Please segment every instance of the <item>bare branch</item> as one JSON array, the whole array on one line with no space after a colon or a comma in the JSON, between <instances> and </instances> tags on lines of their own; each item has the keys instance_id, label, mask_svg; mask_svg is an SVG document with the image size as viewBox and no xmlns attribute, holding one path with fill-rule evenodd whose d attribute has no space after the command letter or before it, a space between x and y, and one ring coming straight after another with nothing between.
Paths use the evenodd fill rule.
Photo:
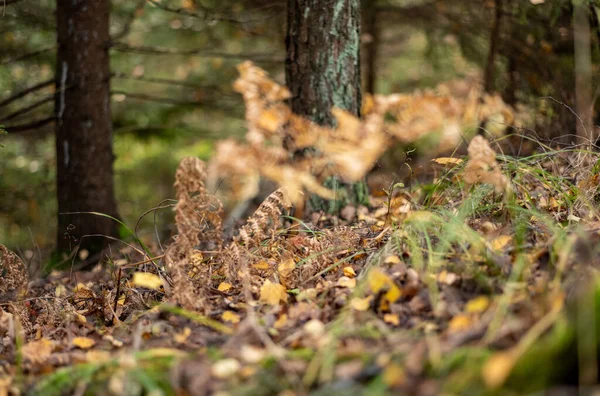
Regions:
<instances>
[{"instance_id":1,"label":"bare branch","mask_svg":"<svg viewBox=\"0 0 600 396\"><path fill-rule=\"evenodd\" d=\"M42 48L33 52L21 55L11 59L5 60L1 62L0 63L3 66L12 63L24 60L56 49L55 45L47 47L43 48Z\"/></svg>"},{"instance_id":2,"label":"bare branch","mask_svg":"<svg viewBox=\"0 0 600 396\"><path fill-rule=\"evenodd\" d=\"M56 117L52 116L53 117L49 117L34 121L29 123L10 126L5 126L4 128L9 134L14 133L37 129L42 127L54 121Z\"/></svg>"},{"instance_id":3,"label":"bare branch","mask_svg":"<svg viewBox=\"0 0 600 396\"><path fill-rule=\"evenodd\" d=\"M276 63L280 63L284 61L284 57L280 55L280 57L265 53L247 54L235 54L208 50L205 48L197 48L185 50L161 47L143 46L135 46L124 43L114 43L113 48L118 51L125 52L129 52L142 54L165 55L201 56L208 57L216 57L232 59L245 59L252 60L256 62Z\"/></svg>"},{"instance_id":4,"label":"bare branch","mask_svg":"<svg viewBox=\"0 0 600 396\"><path fill-rule=\"evenodd\" d=\"M162 97L140 93L134 93L118 90L112 90L110 95L125 95L127 98L131 98L146 101L150 101L173 105L188 105L197 106L203 103L199 101L189 101L170 98Z\"/></svg>"},{"instance_id":5,"label":"bare branch","mask_svg":"<svg viewBox=\"0 0 600 396\"><path fill-rule=\"evenodd\" d=\"M45 81L44 81L20 91L0 102L0 107L3 107L31 93L44 88L53 84L55 80L50 79Z\"/></svg>"},{"instance_id":6,"label":"bare branch","mask_svg":"<svg viewBox=\"0 0 600 396\"><path fill-rule=\"evenodd\" d=\"M124 25L122 30L118 33L111 37L111 40L114 41L121 39L129 34L131 30L131 27L135 19L137 13L144 8L146 0L139 0L138 2L132 11L128 16L127 20Z\"/></svg>"},{"instance_id":7,"label":"bare branch","mask_svg":"<svg viewBox=\"0 0 600 396\"><path fill-rule=\"evenodd\" d=\"M207 21L215 21L226 22L234 24L240 24L245 22L232 18L223 17L215 15L209 15L207 8L202 8L203 12L202 14L196 12L190 11L184 8L177 8L169 7L155 0L146 0L151 4L165 11L185 16L197 18Z\"/></svg>"},{"instance_id":8,"label":"bare branch","mask_svg":"<svg viewBox=\"0 0 600 396\"><path fill-rule=\"evenodd\" d=\"M147 82L151 83L168 85L179 86L187 88L194 89L208 90L221 91L220 86L216 85L202 85L191 83L186 81L171 79L160 78L139 76L133 76L123 73L117 72L111 74L112 78L123 80L129 80Z\"/></svg>"},{"instance_id":9,"label":"bare branch","mask_svg":"<svg viewBox=\"0 0 600 396\"><path fill-rule=\"evenodd\" d=\"M45 104L50 102L54 100L54 95L49 96L51 97L47 97L38 101L37 101L32 104L28 106L18 110L8 115L1 119L0 118L0 122L5 122L18 117L31 111Z\"/></svg>"}]
</instances>

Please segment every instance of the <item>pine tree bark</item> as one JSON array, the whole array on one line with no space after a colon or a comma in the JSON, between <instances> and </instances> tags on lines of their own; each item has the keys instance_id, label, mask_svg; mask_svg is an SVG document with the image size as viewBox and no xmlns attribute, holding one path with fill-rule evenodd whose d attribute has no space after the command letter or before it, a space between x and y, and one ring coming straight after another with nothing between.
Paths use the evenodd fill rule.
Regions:
<instances>
[{"instance_id":1,"label":"pine tree bark","mask_svg":"<svg viewBox=\"0 0 600 396\"><path fill-rule=\"evenodd\" d=\"M291 107L294 112L304 116L321 125L334 126L335 120L329 110L333 107L341 108L359 116L361 103L360 44L360 0L288 0L286 46L287 50L286 67L286 80L291 93ZM333 213L349 202L362 203L366 198L365 186L363 182L355 185L344 185L334 178L327 183L329 187L340 191L340 199L333 202L319 203L317 199L312 201L314 209L326 209Z\"/></svg>"},{"instance_id":2,"label":"pine tree bark","mask_svg":"<svg viewBox=\"0 0 600 396\"><path fill-rule=\"evenodd\" d=\"M376 72L378 50L379 46L379 29L377 17L377 4L376 0L367 0L363 6L364 8L364 32L367 39L364 48L365 78L365 91L370 94L374 94L376 90L376 84L377 70Z\"/></svg>"},{"instance_id":3,"label":"pine tree bark","mask_svg":"<svg viewBox=\"0 0 600 396\"><path fill-rule=\"evenodd\" d=\"M118 232L117 224L109 219L89 214L65 215L70 212L98 212L117 217L113 180L113 167L112 134L110 100L109 31L110 0L57 0L56 12L58 45L56 71L56 97L55 102L58 217L57 252L68 252L78 243L93 253L101 249L106 242L105 238L99 237L81 238L86 235L99 235L116 236Z\"/></svg>"}]
</instances>

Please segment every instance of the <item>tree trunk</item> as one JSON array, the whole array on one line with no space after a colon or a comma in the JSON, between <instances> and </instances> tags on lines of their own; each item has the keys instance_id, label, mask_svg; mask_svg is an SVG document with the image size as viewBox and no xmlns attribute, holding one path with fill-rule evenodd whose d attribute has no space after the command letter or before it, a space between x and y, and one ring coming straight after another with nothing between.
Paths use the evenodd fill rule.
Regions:
<instances>
[{"instance_id":1,"label":"tree trunk","mask_svg":"<svg viewBox=\"0 0 600 396\"><path fill-rule=\"evenodd\" d=\"M329 110L334 106L344 109L358 116L360 112L361 99L360 48L360 0L288 0L286 77L287 84L291 92L291 108L297 114L302 115L321 125L334 126L335 121ZM337 211L348 202L361 203L366 199L364 182L353 185L344 185L334 178L325 183L340 192L340 199L327 203L317 200L312 200L314 209L327 209L331 212Z\"/></svg>"},{"instance_id":2,"label":"tree trunk","mask_svg":"<svg viewBox=\"0 0 600 396\"><path fill-rule=\"evenodd\" d=\"M378 49L379 45L379 28L377 18L377 7L376 0L367 0L364 5L364 27L366 39L364 50L365 50L364 58L365 62L365 91L370 94L374 94L376 90L376 80L377 74L376 70Z\"/></svg>"},{"instance_id":3,"label":"tree trunk","mask_svg":"<svg viewBox=\"0 0 600 396\"><path fill-rule=\"evenodd\" d=\"M494 0L494 8L495 14L490 36L490 44L487 61L484 72L484 92L489 93L494 93L495 69L495 59L500 37L500 31L502 15L502 0Z\"/></svg>"},{"instance_id":4,"label":"tree trunk","mask_svg":"<svg viewBox=\"0 0 600 396\"><path fill-rule=\"evenodd\" d=\"M113 183L113 168L112 133L110 103L109 28L110 0L57 0L57 35L58 45L56 71L56 99L55 103L58 218L57 252L67 252L77 244L93 253L102 248L107 239L101 237L81 238L85 235L100 235L116 236L118 232L117 224L110 219L90 214L61 214L71 212L98 212L117 217Z\"/></svg>"},{"instance_id":5,"label":"tree trunk","mask_svg":"<svg viewBox=\"0 0 600 396\"><path fill-rule=\"evenodd\" d=\"M593 122L593 89L590 21L589 6L588 1L578 0L573 0L574 57L575 67L575 84L576 110L578 117L576 126L579 143L589 146L595 143L597 138L595 134Z\"/></svg>"}]
</instances>

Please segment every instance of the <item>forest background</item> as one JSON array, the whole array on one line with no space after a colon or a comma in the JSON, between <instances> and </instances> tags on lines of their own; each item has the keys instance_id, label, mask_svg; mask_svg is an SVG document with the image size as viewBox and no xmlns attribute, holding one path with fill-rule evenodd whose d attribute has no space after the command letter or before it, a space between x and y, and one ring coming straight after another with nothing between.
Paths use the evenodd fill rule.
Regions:
<instances>
[{"instance_id":1,"label":"forest background","mask_svg":"<svg viewBox=\"0 0 600 396\"><path fill-rule=\"evenodd\" d=\"M115 189L119 214L126 224L134 224L142 213L173 196L172 178L179 159L189 154L209 159L216 140L244 135L243 99L231 89L237 74L235 65L249 58L271 73L277 81L284 82L286 1L180 1L112 1L110 15L110 81L114 144ZM574 76L575 60L572 23L574 15L570 0L539 1L368 1L362 2L362 70L364 91L382 94L405 92L433 87L449 80L462 80L464 85L483 84L490 92L498 92L509 105L528 106L527 135L553 145L574 143L577 125ZM0 238L8 247L33 254L34 245L46 259L55 245L57 216L54 105L56 70L56 35L55 2L43 0L37 2L8 0L2 7L0 42L2 53L0 73L0 123L8 132L2 143ZM399 147L380 164L397 173L406 159L417 156L408 147ZM163 210L156 215L162 237L168 237L172 231L172 213ZM591 2L592 56L598 59L598 17ZM145 218L140 229L153 234L153 218ZM597 62L592 73L597 79Z\"/></svg>"}]
</instances>

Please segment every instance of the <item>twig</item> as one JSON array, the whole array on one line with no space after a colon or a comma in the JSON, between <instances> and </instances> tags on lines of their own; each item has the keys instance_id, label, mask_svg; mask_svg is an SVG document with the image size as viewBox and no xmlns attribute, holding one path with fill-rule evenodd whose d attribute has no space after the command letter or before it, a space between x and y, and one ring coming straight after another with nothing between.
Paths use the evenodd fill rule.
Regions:
<instances>
[{"instance_id":1,"label":"twig","mask_svg":"<svg viewBox=\"0 0 600 396\"><path fill-rule=\"evenodd\" d=\"M113 49L123 52L130 52L142 54L163 55L174 55L216 57L231 59L247 59L259 62L279 63L284 61L284 57L277 57L267 53L245 54L235 54L210 50L205 48L194 48L185 50L173 48L146 46L135 46L124 43L118 42L113 44Z\"/></svg>"},{"instance_id":2,"label":"twig","mask_svg":"<svg viewBox=\"0 0 600 396\"><path fill-rule=\"evenodd\" d=\"M45 81L44 81L20 91L0 102L0 107L3 107L31 93L44 88L53 84L54 84L54 79L50 79Z\"/></svg>"},{"instance_id":3,"label":"twig","mask_svg":"<svg viewBox=\"0 0 600 396\"><path fill-rule=\"evenodd\" d=\"M118 320L117 316L117 312L118 302L120 291L120 284L122 273L122 267L119 267L119 269L117 281L117 285L115 298L114 305L114 314L113 312L114 317Z\"/></svg>"},{"instance_id":4,"label":"twig","mask_svg":"<svg viewBox=\"0 0 600 396\"><path fill-rule=\"evenodd\" d=\"M0 118L0 122L5 122L18 117L31 111L45 104L50 102L54 100L54 95L51 96L35 102L30 105L16 111L8 115L1 119Z\"/></svg>"},{"instance_id":5,"label":"twig","mask_svg":"<svg viewBox=\"0 0 600 396\"><path fill-rule=\"evenodd\" d=\"M123 38L129 34L131 30L131 27L135 19L137 13L144 8L146 0L139 0L135 7L129 15L127 21L125 22L122 30L113 36L111 37L111 41L119 40Z\"/></svg>"},{"instance_id":6,"label":"twig","mask_svg":"<svg viewBox=\"0 0 600 396\"><path fill-rule=\"evenodd\" d=\"M9 133L14 133L37 129L50 123L54 121L55 117L53 116L34 121L30 123L9 126L5 126L4 129Z\"/></svg>"},{"instance_id":7,"label":"twig","mask_svg":"<svg viewBox=\"0 0 600 396\"><path fill-rule=\"evenodd\" d=\"M134 93L118 90L111 91L111 95L123 94L127 97L140 100L157 102L166 104L177 105L191 105L195 106L203 104L201 101L189 101L175 99L171 98L161 97L145 94L139 93Z\"/></svg>"},{"instance_id":8,"label":"twig","mask_svg":"<svg viewBox=\"0 0 600 396\"><path fill-rule=\"evenodd\" d=\"M54 44L53 46L42 48L33 52L21 55L11 59L6 60L1 62L0 65L6 65L15 62L24 60L38 55L44 53L54 50L56 47Z\"/></svg>"}]
</instances>

